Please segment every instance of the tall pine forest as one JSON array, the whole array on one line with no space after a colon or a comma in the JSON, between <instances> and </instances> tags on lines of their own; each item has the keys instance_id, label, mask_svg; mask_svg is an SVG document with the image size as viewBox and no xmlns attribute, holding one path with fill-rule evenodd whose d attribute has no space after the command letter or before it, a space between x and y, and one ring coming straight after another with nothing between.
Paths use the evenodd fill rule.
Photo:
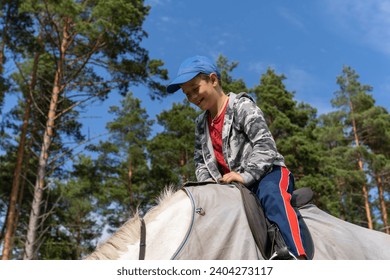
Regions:
<instances>
[{"instance_id":1,"label":"tall pine forest","mask_svg":"<svg viewBox=\"0 0 390 280\"><path fill-rule=\"evenodd\" d=\"M165 87L170 78L162 60L150 57L148 51L140 45L147 35L142 26L151 9L142 0L124 1L64 1L2 0L0 23L0 112L3 117L0 124L0 246L2 259L54 259L64 260L81 259L95 248L103 235L108 236L137 212L143 214L156 204L157 198L167 185L179 188L185 181L195 181L193 156L195 119L201 112L184 99L153 118L132 89L140 85L148 89L148 98L164 101L167 96ZM286 89L285 81L289 78L269 67L259 78L257 85L248 88L242 77L233 77L232 72L240 64L220 54L216 62L221 70L221 81L225 92L248 92L261 108L281 154L295 177L297 188L310 187L314 192L314 203L324 211L351 223L390 234L389 216L390 190L390 115L386 109L376 104L369 81L362 81L356 71L348 65L340 65L340 72L335 74L335 91L330 101L333 111L320 115L312 105L295 100L295 92ZM121 102L108 110L113 120L105 124L107 134L91 137L83 131L82 113L92 104L106 101L115 95L121 96ZM8 111L7 97L17 97L17 103ZM153 131L157 125L161 128L158 132Z\"/></svg>"}]
</instances>

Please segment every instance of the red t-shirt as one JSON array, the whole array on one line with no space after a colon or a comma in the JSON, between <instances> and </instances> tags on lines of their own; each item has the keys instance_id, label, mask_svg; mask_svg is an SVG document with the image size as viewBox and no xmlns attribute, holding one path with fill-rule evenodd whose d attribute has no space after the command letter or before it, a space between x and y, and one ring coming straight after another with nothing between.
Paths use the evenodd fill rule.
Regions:
<instances>
[{"instance_id":1,"label":"red t-shirt","mask_svg":"<svg viewBox=\"0 0 390 280\"><path fill-rule=\"evenodd\" d=\"M224 118L228 102L226 102L226 104L223 110L217 118L213 119L211 119L210 113L208 116L208 126L214 152L218 165L219 168L222 174L222 175L230 172L230 170L228 166L225 161L222 150L222 131L224 122Z\"/></svg>"}]
</instances>

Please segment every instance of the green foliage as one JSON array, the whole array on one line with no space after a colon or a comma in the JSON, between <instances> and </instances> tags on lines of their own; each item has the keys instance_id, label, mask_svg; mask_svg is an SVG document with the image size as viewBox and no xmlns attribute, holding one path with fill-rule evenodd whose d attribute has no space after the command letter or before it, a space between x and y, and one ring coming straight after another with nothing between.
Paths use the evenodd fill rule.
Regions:
<instances>
[{"instance_id":1,"label":"green foliage","mask_svg":"<svg viewBox=\"0 0 390 280\"><path fill-rule=\"evenodd\" d=\"M6 217L7 211L7 206L9 202L9 198L12 184L12 180L13 170L15 166L14 162L16 161L15 157L16 153L14 149L8 149L9 153L0 155L0 217ZM0 228L3 228L5 220L0 219ZM1 237L3 234L1 232Z\"/></svg>"},{"instance_id":2,"label":"green foliage","mask_svg":"<svg viewBox=\"0 0 390 280\"><path fill-rule=\"evenodd\" d=\"M269 68L261 77L260 84L253 89L257 99L257 104L262 110L270 130L276 142L279 152L285 157L285 161L288 167L294 175L296 179L298 187L308 186L309 182L313 185L309 186L315 190L321 188L321 181L309 179L305 177L310 175L314 178L318 178L317 174L320 172L320 165L321 151L320 146L316 140L313 131L316 126L316 110L309 105L304 103L297 103L294 99L294 93L288 91L283 82L286 78L285 76L276 74L275 71Z\"/></svg>"},{"instance_id":3,"label":"green foliage","mask_svg":"<svg viewBox=\"0 0 390 280\"><path fill-rule=\"evenodd\" d=\"M146 50L140 46L141 42L147 35L142 26L150 8L144 5L143 0L131 1L74 1L70 0L64 1L44 1L27 0L22 2L20 12L30 14L35 24L47 24L41 28L47 31L40 34L43 46L52 53L52 57L54 64L62 54L71 62L64 64L63 81L72 81L71 90L89 91L90 95L104 99L113 88L119 89L122 94L126 94L130 84L147 84L153 97L167 94L158 80L167 80L167 71L161 68L164 63L160 60L150 60ZM66 33L70 36L66 45L61 43Z\"/></svg>"},{"instance_id":4,"label":"green foliage","mask_svg":"<svg viewBox=\"0 0 390 280\"><path fill-rule=\"evenodd\" d=\"M65 179L70 166L67 162L74 151L72 146L64 143L69 142L80 144L85 138L80 132L81 125L78 121L79 110L89 102L97 99L105 100L114 89L121 94L127 93L129 85L145 84L149 89L152 97L160 97L166 94L161 81L168 78L162 61L149 59L147 50L141 47L141 42L147 35L142 26L150 8L141 0L127 1L57 1L22 0L24 1L4 1L0 11L4 14L10 14L11 18L0 18L0 28L9 32L2 32L2 41L18 66L18 73L12 73L13 90L21 94L21 104L13 112L12 128L16 130L19 137L20 129L18 125L22 118L27 97L33 97L33 110L28 121L30 125L28 133L29 143L25 150L38 157L43 146L48 149L39 163L31 155L33 165L26 166L26 174L17 174L26 179L23 184L37 186L34 179L38 164L41 168L39 174L40 183L52 186L55 178L60 181L57 185L65 184ZM103 166L95 165L96 170L112 171L105 182L112 195L105 197L111 205L117 201L123 202L123 192L114 187L118 181L122 187L129 173L128 158L125 164L117 159L124 153L125 145L119 145L115 151L105 156L113 166L107 170ZM60 186L45 195L45 203L38 202L34 204L44 215L34 210L31 225L28 229L32 236L40 236L47 228L40 228L35 233L39 218L52 215L46 205L57 207L56 199L61 199ZM131 181L136 189L141 185L137 183L147 177L148 168L145 151L138 147L137 142L125 151L131 154L138 169ZM54 122L49 126L54 132L42 143L43 131L48 122L49 102L55 105L50 108ZM47 219L40 224L47 223L49 228L56 228L55 223L68 218L64 216L57 220ZM30 210L28 206L21 209L24 224ZM73 182L69 180L69 185L77 189L79 181ZM41 258L49 255L42 246ZM16 149L2 145L8 149L1 151L7 153ZM122 217L130 211L128 206ZM27 157L22 160L29 163L30 159ZM53 254L54 258L65 255ZM33 240L30 244L40 245ZM50 237L53 242L57 242L54 237ZM8 195L3 200L7 201Z\"/></svg>"},{"instance_id":5,"label":"green foliage","mask_svg":"<svg viewBox=\"0 0 390 280\"><path fill-rule=\"evenodd\" d=\"M106 141L102 141L96 146L91 146L90 149L98 154L95 164L98 171L100 180L97 184L105 194L99 199L102 209L105 209L104 215L108 218L109 225L116 228L131 216L138 206L145 207L151 203L152 199L150 193L157 192L149 190L147 179L149 175L149 169L147 160L146 147L153 122L149 117L145 109L141 107L141 101L129 93L121 102L121 106L111 106L110 111L115 117L113 121L106 124L111 136Z\"/></svg>"},{"instance_id":6,"label":"green foliage","mask_svg":"<svg viewBox=\"0 0 390 280\"><path fill-rule=\"evenodd\" d=\"M225 57L221 55L219 55L219 56L216 63L219 69L220 69L221 77L221 84L226 94L227 93L232 92L237 93L244 92L248 92L248 90L243 79L235 79L231 76L231 72L240 64L237 62L233 62L229 63L228 59Z\"/></svg>"},{"instance_id":7,"label":"green foliage","mask_svg":"<svg viewBox=\"0 0 390 280\"><path fill-rule=\"evenodd\" d=\"M199 113L194 108L190 106L189 102L185 101L184 103L180 104L175 103L169 111L164 111L157 116L158 122L164 130L151 139L148 145L148 149L151 166L152 182L163 187L173 184L178 186L186 181L195 180L195 172L193 158L194 150L194 141L195 119Z\"/></svg>"},{"instance_id":8,"label":"green foliage","mask_svg":"<svg viewBox=\"0 0 390 280\"><path fill-rule=\"evenodd\" d=\"M80 156L74 164L74 171L69 175L69 180L61 182L53 182L53 186L48 193L48 205L53 211L44 222L47 232L43 237L39 252L40 254L39 259L58 259L62 260L71 259L77 259L86 254L96 246L96 241L100 236L103 231L104 225L104 216L100 217L98 215L102 209L98 198L104 195L102 191L97 169L93 161L90 157Z\"/></svg>"},{"instance_id":9,"label":"green foliage","mask_svg":"<svg viewBox=\"0 0 390 280\"><path fill-rule=\"evenodd\" d=\"M33 91L34 103L28 135L29 141L26 150L32 153L25 158L24 186L19 215L20 222L16 232L13 258L21 258L32 195L25 187L33 185L38 160L32 155L40 153L40 139L45 125L52 85L60 55L65 55L61 85L61 97L57 109L57 118L48 167L47 189L42 206L44 215L39 232L38 256L42 259L78 259L93 249L104 230L111 232L132 216L137 207L141 214L155 204L155 199L164 187L170 185L179 186L186 181L195 180L193 157L195 120L199 113L187 101L173 104L169 110L162 111L157 117L157 124L163 129L152 135L153 122L139 100L127 91L130 85L146 84L152 99L166 97L165 87L161 82L169 78L162 60L149 58L147 51L140 46L147 34L141 27L150 10L141 0L128 1L100 0L86 1L26 0L21 1L3 1L1 12L12 11L13 17L7 33L3 32L2 39L18 61L20 73L12 73L11 78L0 76L0 89L20 92L25 98L29 93L26 78L32 74L34 55L39 54L38 80ZM384 188L384 196L388 204L390 188L390 117L386 109L375 105L371 86L359 84L357 72L346 66L337 80L338 90L331 102L336 110L317 117L316 109L307 104L294 101L294 92L287 90L284 84L286 77L269 68L260 78L258 85L249 90L242 78L236 79L231 73L240 65L220 55L216 61L221 71L221 82L225 92L254 92L258 106L262 109L279 151L284 155L288 168L294 173L297 187L311 187L315 193L315 203L322 209L345 220L365 226L364 200L360 189L366 181L371 189L370 205L374 209L375 227L380 228L383 224L379 212L379 198L373 195L381 182ZM77 155L66 142L70 140L80 143L86 138L80 133L81 125L77 120L84 101L97 99L106 100L114 88L123 95L122 103L109 109L115 119L107 124L108 137ZM0 215L5 216L15 162L19 127L26 103L22 100L1 125L0 160ZM72 37L65 53L61 53L60 43L65 34ZM360 146L356 147L352 126L355 121ZM364 171L357 169L357 158L364 158ZM4 30L5 17L0 19L0 30ZM14 139L9 132L18 135Z\"/></svg>"},{"instance_id":10,"label":"green foliage","mask_svg":"<svg viewBox=\"0 0 390 280\"><path fill-rule=\"evenodd\" d=\"M4 101L6 95L12 87L12 82L7 75L7 71L5 71L5 67L9 61L8 57L10 54L9 50L15 54L20 54L26 51L26 49L30 50L34 50L34 44L31 44L33 37L30 33L32 20L30 15L22 13L19 13L18 8L19 10L20 1L2 0L0 7L0 78L0 112L1 114Z\"/></svg>"},{"instance_id":11,"label":"green foliage","mask_svg":"<svg viewBox=\"0 0 390 280\"><path fill-rule=\"evenodd\" d=\"M373 90L371 86L360 84L358 75L352 67L344 66L341 75L336 78L340 89L335 92L335 96L331 101L333 106L339 110L328 114L322 118L323 122L321 127L317 130L323 143L329 151L329 155L337 159L332 162L335 176L334 180L340 194L339 200L342 217L352 222L365 226L367 225L367 215L377 211L373 198L365 195L365 188L369 194L373 185L381 185L378 181L378 171L382 174L375 166L375 158L384 151L381 147L388 147L389 139L388 134L389 116L386 110L375 106L375 101L369 92ZM375 225L378 217L372 217ZM389 211L386 209L377 209L381 211ZM386 174L382 179L386 181Z\"/></svg>"},{"instance_id":12,"label":"green foliage","mask_svg":"<svg viewBox=\"0 0 390 280\"><path fill-rule=\"evenodd\" d=\"M362 113L359 117L360 129L360 133L361 137L366 145L375 153L381 153L385 154L389 159L390 155L390 116L386 109L382 107L378 106L374 106L370 108L362 112Z\"/></svg>"},{"instance_id":13,"label":"green foliage","mask_svg":"<svg viewBox=\"0 0 390 280\"><path fill-rule=\"evenodd\" d=\"M309 125L309 121L313 120L317 111L306 103L298 104L294 99L294 93L288 91L283 83L286 78L284 75L277 75L272 69L268 68L265 74L261 75L260 84L254 88L254 92L257 98L257 103L264 113L265 118L276 141L294 134Z\"/></svg>"}]
</instances>

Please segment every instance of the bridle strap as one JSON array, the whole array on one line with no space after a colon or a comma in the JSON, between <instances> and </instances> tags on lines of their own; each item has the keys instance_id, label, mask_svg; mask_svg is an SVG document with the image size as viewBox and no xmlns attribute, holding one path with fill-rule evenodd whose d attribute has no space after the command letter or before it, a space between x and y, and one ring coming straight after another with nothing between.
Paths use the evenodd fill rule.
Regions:
<instances>
[{"instance_id":1,"label":"bridle strap","mask_svg":"<svg viewBox=\"0 0 390 280\"><path fill-rule=\"evenodd\" d=\"M146 227L145 222L143 218L140 218L141 225L140 226L140 243L139 256L139 260L143 260L145 259L146 243Z\"/></svg>"}]
</instances>

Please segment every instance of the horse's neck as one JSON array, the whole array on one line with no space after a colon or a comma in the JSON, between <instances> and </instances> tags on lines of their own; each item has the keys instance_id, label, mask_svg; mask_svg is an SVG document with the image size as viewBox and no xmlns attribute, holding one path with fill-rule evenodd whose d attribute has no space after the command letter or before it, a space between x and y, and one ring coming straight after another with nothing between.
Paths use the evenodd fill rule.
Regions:
<instances>
[{"instance_id":1,"label":"horse's neck","mask_svg":"<svg viewBox=\"0 0 390 280\"><path fill-rule=\"evenodd\" d=\"M183 240L191 221L191 216L192 206L190 201L184 191L177 191L172 197L168 198L164 205L156 211L152 211L145 215L144 219L146 224L146 246L145 259L155 260L170 259L176 251ZM135 243L127 246L127 251L121 254L119 259L138 259L139 255L139 241Z\"/></svg>"}]
</instances>

